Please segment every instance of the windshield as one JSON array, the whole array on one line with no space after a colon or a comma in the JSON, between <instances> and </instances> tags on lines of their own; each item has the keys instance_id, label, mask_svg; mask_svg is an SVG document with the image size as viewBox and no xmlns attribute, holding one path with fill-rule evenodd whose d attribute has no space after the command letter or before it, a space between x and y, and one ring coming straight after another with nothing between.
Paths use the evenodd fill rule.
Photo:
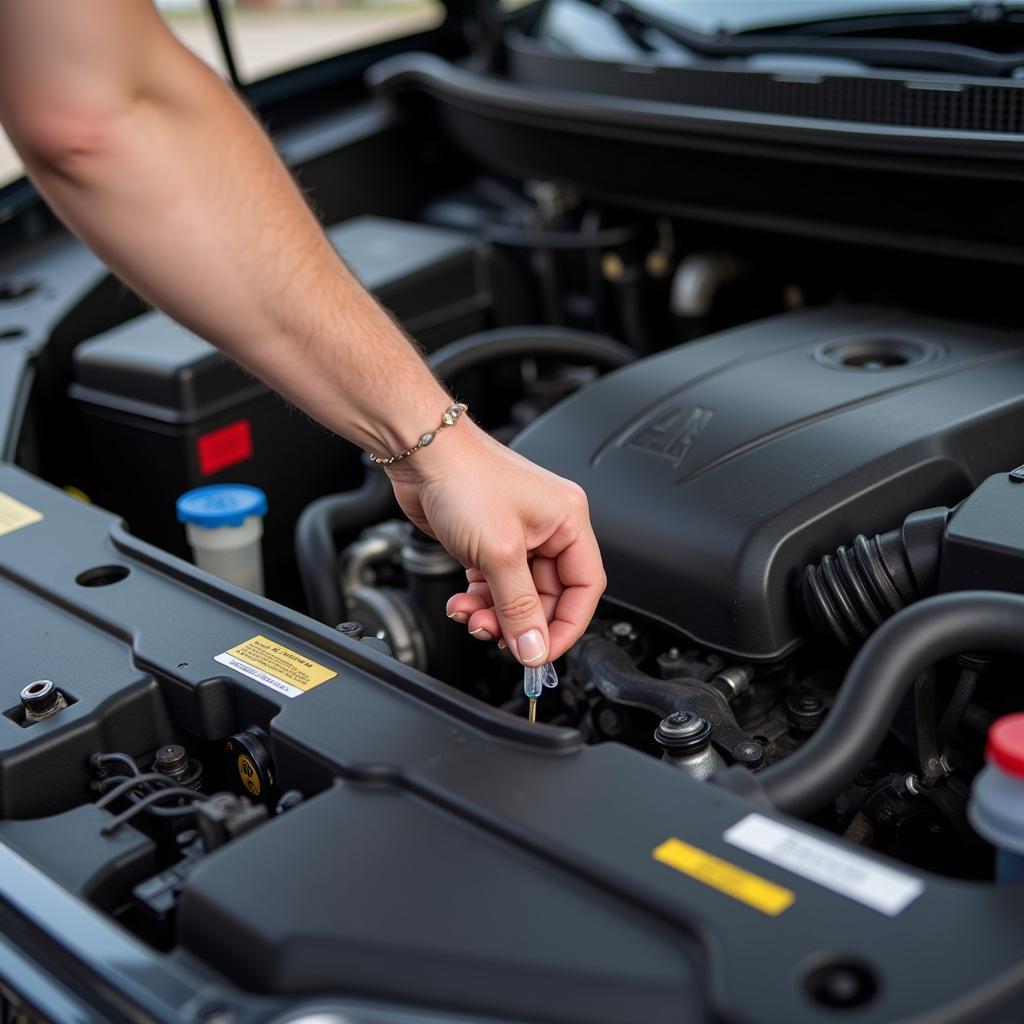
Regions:
<instances>
[{"instance_id":1,"label":"windshield","mask_svg":"<svg viewBox=\"0 0 1024 1024\"><path fill-rule=\"evenodd\" d=\"M1024 68L1024 0L1008 2L949 0L673 0L545 0L540 19L535 20L537 36L553 49L592 59L687 65L712 61L720 68L830 74L865 74L880 68L919 72L1020 78Z\"/></svg>"},{"instance_id":2,"label":"windshield","mask_svg":"<svg viewBox=\"0 0 1024 1024\"><path fill-rule=\"evenodd\" d=\"M1024 0L988 4L965 0L631 0L632 6L657 14L703 34L747 32L803 23L877 15L948 11L982 11L987 5L997 14L999 10L1024 9Z\"/></svg>"},{"instance_id":3,"label":"windshield","mask_svg":"<svg viewBox=\"0 0 1024 1024\"><path fill-rule=\"evenodd\" d=\"M221 0L235 59L242 80L246 83L310 62L435 27L443 21L445 10L442 0ZM224 77L228 73L206 0L154 0L157 8L180 41ZM0 188L23 174L23 166L0 125Z\"/></svg>"}]
</instances>

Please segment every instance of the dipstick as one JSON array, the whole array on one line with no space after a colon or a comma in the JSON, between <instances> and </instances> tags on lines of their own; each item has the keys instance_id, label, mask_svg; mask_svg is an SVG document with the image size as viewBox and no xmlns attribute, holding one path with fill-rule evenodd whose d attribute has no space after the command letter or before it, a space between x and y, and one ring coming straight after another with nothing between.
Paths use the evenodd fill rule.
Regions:
<instances>
[{"instance_id":1,"label":"dipstick","mask_svg":"<svg viewBox=\"0 0 1024 1024\"><path fill-rule=\"evenodd\" d=\"M558 680L553 665L547 663L537 667L524 667L523 689L528 701L528 719L531 723L536 721L537 701L544 688L557 686Z\"/></svg>"}]
</instances>

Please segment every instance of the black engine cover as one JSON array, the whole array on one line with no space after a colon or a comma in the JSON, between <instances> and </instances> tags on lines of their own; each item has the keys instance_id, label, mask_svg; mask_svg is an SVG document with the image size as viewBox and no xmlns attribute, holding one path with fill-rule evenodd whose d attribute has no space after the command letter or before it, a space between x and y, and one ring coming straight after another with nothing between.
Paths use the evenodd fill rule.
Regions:
<instances>
[{"instance_id":1,"label":"black engine cover","mask_svg":"<svg viewBox=\"0 0 1024 1024\"><path fill-rule=\"evenodd\" d=\"M609 375L563 402L529 427L514 443L518 451L586 488L609 579L607 598L622 607L658 619L703 644L748 660L776 660L798 645L805 630L796 587L801 568L857 534L889 530L915 509L959 502L986 476L1024 462L1024 334L932 320L885 309L830 308L777 316L672 349Z\"/></svg>"}]
</instances>

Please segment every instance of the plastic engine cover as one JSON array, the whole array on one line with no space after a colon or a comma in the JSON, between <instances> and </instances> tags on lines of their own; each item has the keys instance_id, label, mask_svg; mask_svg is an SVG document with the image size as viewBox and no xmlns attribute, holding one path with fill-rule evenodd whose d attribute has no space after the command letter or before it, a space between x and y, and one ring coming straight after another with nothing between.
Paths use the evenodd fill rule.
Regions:
<instances>
[{"instance_id":1,"label":"plastic engine cover","mask_svg":"<svg viewBox=\"0 0 1024 1024\"><path fill-rule=\"evenodd\" d=\"M586 488L609 579L607 599L623 608L655 618L707 646L750 660L776 660L800 644L805 628L796 587L801 568L858 534L889 530L915 509L958 502L989 474L1024 462L1024 334L916 317L899 311L851 307L803 311L760 321L658 354L611 374L559 404L524 431L513 445L519 452Z\"/></svg>"}]
</instances>

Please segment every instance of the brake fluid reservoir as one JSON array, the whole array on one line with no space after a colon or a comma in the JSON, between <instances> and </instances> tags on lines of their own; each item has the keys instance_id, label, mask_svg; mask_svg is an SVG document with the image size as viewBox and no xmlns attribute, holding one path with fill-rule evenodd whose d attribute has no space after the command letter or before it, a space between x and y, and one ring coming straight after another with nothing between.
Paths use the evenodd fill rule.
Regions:
<instances>
[{"instance_id":1,"label":"brake fluid reservoir","mask_svg":"<svg viewBox=\"0 0 1024 1024\"><path fill-rule=\"evenodd\" d=\"M177 519L185 524L187 537L197 566L255 593L262 594L264 590L261 542L263 531L263 517L267 511L267 500L263 491L253 486L240 484L214 484L188 491L177 499Z\"/></svg>"},{"instance_id":2,"label":"brake fluid reservoir","mask_svg":"<svg viewBox=\"0 0 1024 1024\"><path fill-rule=\"evenodd\" d=\"M985 755L987 764L974 781L968 806L968 819L977 833L996 847L996 877L999 882L1024 881L1024 712L1001 717L989 730Z\"/></svg>"}]
</instances>

